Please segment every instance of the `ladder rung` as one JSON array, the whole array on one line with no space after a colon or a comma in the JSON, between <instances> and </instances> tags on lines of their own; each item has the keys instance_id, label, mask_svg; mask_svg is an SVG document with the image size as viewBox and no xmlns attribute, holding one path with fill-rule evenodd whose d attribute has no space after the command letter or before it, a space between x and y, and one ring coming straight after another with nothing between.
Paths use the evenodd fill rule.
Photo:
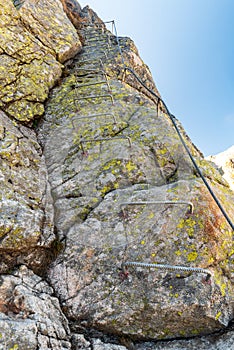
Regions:
<instances>
[{"instance_id":1,"label":"ladder rung","mask_svg":"<svg viewBox=\"0 0 234 350\"><path fill-rule=\"evenodd\" d=\"M96 114L84 116L76 118L76 120L82 119L86 119L99 117L104 116L112 116L113 120L114 120L114 124L117 124L116 118L114 114L112 113L98 113L100 114Z\"/></svg>"},{"instance_id":2,"label":"ladder rung","mask_svg":"<svg viewBox=\"0 0 234 350\"><path fill-rule=\"evenodd\" d=\"M95 40L97 39L93 40L85 40L85 44L88 43L93 43L97 42L98 44L101 43L105 43L108 41L106 39L100 40Z\"/></svg>"},{"instance_id":3,"label":"ladder rung","mask_svg":"<svg viewBox=\"0 0 234 350\"><path fill-rule=\"evenodd\" d=\"M108 51L109 49L109 45L110 47L109 43L103 44L104 45L99 45L99 43L92 45L86 44L85 42L84 47L84 49L91 48L100 48L98 47L103 48L104 48L108 47Z\"/></svg>"},{"instance_id":4,"label":"ladder rung","mask_svg":"<svg viewBox=\"0 0 234 350\"><path fill-rule=\"evenodd\" d=\"M79 68L79 67L75 69L75 73L77 71L86 71L96 73L100 73L100 72L104 74L105 74L104 70L98 69L100 70L92 68L87 68L83 67L85 68Z\"/></svg>"},{"instance_id":5,"label":"ladder rung","mask_svg":"<svg viewBox=\"0 0 234 350\"><path fill-rule=\"evenodd\" d=\"M104 28L103 24L101 23L94 23L96 24L92 23L87 23L83 22L82 24L82 22L78 24L81 26L86 26L97 27ZM103 22L106 23L110 23L108 22Z\"/></svg>"},{"instance_id":6,"label":"ladder rung","mask_svg":"<svg viewBox=\"0 0 234 350\"><path fill-rule=\"evenodd\" d=\"M92 50L87 52L87 50L90 46L84 46L84 50L86 50L86 52L83 53L89 54L96 53L94 52L100 51L102 50L97 49L99 50ZM110 46L112 47L107 49L109 51L107 52L112 51L116 51L117 49L117 47ZM105 46L101 47L104 48L104 47ZM104 51L103 49L102 51Z\"/></svg>"},{"instance_id":7,"label":"ladder rung","mask_svg":"<svg viewBox=\"0 0 234 350\"><path fill-rule=\"evenodd\" d=\"M92 95L86 96L76 97L75 100L90 99L95 99L99 98L108 97L112 100L112 104L114 104L114 102L112 94L105 94L101 95Z\"/></svg>"},{"instance_id":8,"label":"ladder rung","mask_svg":"<svg viewBox=\"0 0 234 350\"><path fill-rule=\"evenodd\" d=\"M105 84L103 83L107 84L106 80L104 80L102 81L89 83L87 84L79 84L75 85L75 88L78 88L85 87L94 85Z\"/></svg>"},{"instance_id":9,"label":"ladder rung","mask_svg":"<svg viewBox=\"0 0 234 350\"><path fill-rule=\"evenodd\" d=\"M138 202L125 202L120 204L120 206L121 208L125 206L132 205L132 206L137 205L154 205L161 204L184 205L188 205L190 209L190 213L192 214L194 210L194 207L192 202L188 201L144 201L140 201Z\"/></svg>"},{"instance_id":10,"label":"ladder rung","mask_svg":"<svg viewBox=\"0 0 234 350\"><path fill-rule=\"evenodd\" d=\"M85 55L89 55L91 53L96 53L97 50L94 50L89 52L85 51L87 52L83 51L81 54L82 56ZM105 50L99 50L99 54L105 55L107 59L107 51Z\"/></svg>"},{"instance_id":11,"label":"ladder rung","mask_svg":"<svg viewBox=\"0 0 234 350\"><path fill-rule=\"evenodd\" d=\"M103 67L103 63L101 59L97 58L93 59L78 60L80 61L77 63L81 64L79 63L84 64L90 62L99 62Z\"/></svg>"},{"instance_id":12,"label":"ladder rung","mask_svg":"<svg viewBox=\"0 0 234 350\"><path fill-rule=\"evenodd\" d=\"M107 56L107 52L103 50L99 50L101 55L100 57L103 57L103 54L107 59L108 57ZM81 54L83 58L84 55L88 55L89 56L91 54L96 52L97 51L93 51L89 52L82 52ZM97 58L100 56L96 57ZM101 53L102 51L102 55Z\"/></svg>"},{"instance_id":13,"label":"ladder rung","mask_svg":"<svg viewBox=\"0 0 234 350\"><path fill-rule=\"evenodd\" d=\"M96 37L100 37L100 34L102 36L106 36L106 38L109 36L114 36L112 34L104 33L100 33L102 34L98 33L94 32L96 33L86 33L85 36L86 38L88 34L89 36L89 37L93 38Z\"/></svg>"},{"instance_id":14,"label":"ladder rung","mask_svg":"<svg viewBox=\"0 0 234 350\"><path fill-rule=\"evenodd\" d=\"M92 139L82 140L80 141L80 145L83 153L85 153L83 145L83 143L101 142L106 141L115 141L117 139L127 140L129 144L130 149L132 146L131 138L127 136L126 137L124 136L118 136L120 137L106 138Z\"/></svg>"}]
</instances>

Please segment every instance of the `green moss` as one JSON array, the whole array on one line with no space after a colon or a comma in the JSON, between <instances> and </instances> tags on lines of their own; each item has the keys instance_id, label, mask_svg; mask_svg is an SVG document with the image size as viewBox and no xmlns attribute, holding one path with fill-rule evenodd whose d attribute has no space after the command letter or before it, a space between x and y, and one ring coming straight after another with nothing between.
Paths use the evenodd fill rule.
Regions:
<instances>
[{"instance_id":1,"label":"green moss","mask_svg":"<svg viewBox=\"0 0 234 350\"><path fill-rule=\"evenodd\" d=\"M186 335L186 334L185 330L180 330L182 331L179 331L180 336L185 337Z\"/></svg>"}]
</instances>

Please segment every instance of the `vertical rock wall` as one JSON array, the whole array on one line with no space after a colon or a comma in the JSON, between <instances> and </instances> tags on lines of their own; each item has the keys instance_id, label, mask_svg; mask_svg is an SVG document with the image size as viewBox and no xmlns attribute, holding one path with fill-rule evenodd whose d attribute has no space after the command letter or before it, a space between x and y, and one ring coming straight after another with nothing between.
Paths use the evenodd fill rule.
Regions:
<instances>
[{"instance_id":1,"label":"vertical rock wall","mask_svg":"<svg viewBox=\"0 0 234 350\"><path fill-rule=\"evenodd\" d=\"M82 9L75 0L53 1L35 0L20 2L7 0L1 7L0 56L0 107L0 176L1 182L0 199L0 349L87 349L102 350L190 348L215 349L219 346L230 346L231 336L222 335L216 339L207 337L188 341L162 343L160 339L188 338L225 330L233 317L233 249L232 232L191 163L181 144L170 119L149 89L159 96L148 67L142 61L134 44L129 38L117 38L88 6ZM179 125L188 147L233 221L233 194L217 170L204 159ZM145 268L141 266L126 266L128 262L174 265L201 269L197 271L175 271ZM45 113L38 126L37 117ZM140 79L132 74L132 69Z\"/></svg>"},{"instance_id":2,"label":"vertical rock wall","mask_svg":"<svg viewBox=\"0 0 234 350\"><path fill-rule=\"evenodd\" d=\"M123 63L137 72L140 79L147 82L149 88L157 91L151 80L147 78L149 74L148 68L142 62L132 42L126 38L120 39L121 56L117 40L87 6L79 16L83 18L78 29L84 43L83 49L68 69L69 73L60 86L53 90L39 134L44 150L55 207L55 223L59 235L65 242L65 250L54 263L49 273L51 282L59 295L69 318L82 326L139 340L176 338L209 333L226 327L233 316L230 273L231 269L232 233L202 182L197 176L168 116L158 109L153 98L149 98L149 92L129 73L123 82ZM222 197L225 207L231 217L232 194L218 172L202 159L194 146L187 140L188 147L204 169L204 174L211 180L217 194ZM209 269L211 278L201 273L180 273L131 267L122 269L127 261L176 265ZM194 205L194 211L190 211L190 202ZM58 149L58 138L63 146Z\"/></svg>"}]
</instances>

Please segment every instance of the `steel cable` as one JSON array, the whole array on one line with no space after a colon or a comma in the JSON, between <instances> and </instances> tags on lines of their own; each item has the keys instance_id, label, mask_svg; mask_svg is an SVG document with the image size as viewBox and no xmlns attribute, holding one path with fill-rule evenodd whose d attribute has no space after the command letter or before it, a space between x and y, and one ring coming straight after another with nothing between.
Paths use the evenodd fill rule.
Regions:
<instances>
[{"instance_id":1,"label":"steel cable","mask_svg":"<svg viewBox=\"0 0 234 350\"><path fill-rule=\"evenodd\" d=\"M183 138L175 121L175 117L171 114L166 104L161 97L157 95L154 91L145 85L144 83L138 76L133 69L130 68L125 65L124 59L120 45L117 30L114 21L111 21L113 24L115 32L118 47L124 67L125 72L127 70L132 73L139 83L149 92L155 97L157 98L157 103L161 102L163 105L176 131L180 139L180 140L184 147L197 172L201 178L208 190L214 200L233 231L234 231L234 225L219 200L215 194L207 181L203 175L195 160L190 151Z\"/></svg>"},{"instance_id":2,"label":"steel cable","mask_svg":"<svg viewBox=\"0 0 234 350\"><path fill-rule=\"evenodd\" d=\"M151 268L164 270L169 271L179 271L197 273L203 273L207 275L207 279L211 277L211 273L208 269L191 267L181 266L177 265L157 264L151 263L133 262L128 261L122 264L125 267L129 266L147 268Z\"/></svg>"}]
</instances>

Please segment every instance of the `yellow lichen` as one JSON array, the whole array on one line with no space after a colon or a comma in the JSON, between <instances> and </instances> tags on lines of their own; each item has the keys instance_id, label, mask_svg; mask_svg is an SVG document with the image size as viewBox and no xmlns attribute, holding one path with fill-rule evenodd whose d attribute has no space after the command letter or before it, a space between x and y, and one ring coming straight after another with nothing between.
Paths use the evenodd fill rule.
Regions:
<instances>
[{"instance_id":1,"label":"yellow lichen","mask_svg":"<svg viewBox=\"0 0 234 350\"><path fill-rule=\"evenodd\" d=\"M154 218L155 214L154 213L150 213L148 216L148 219L150 219Z\"/></svg>"},{"instance_id":2,"label":"yellow lichen","mask_svg":"<svg viewBox=\"0 0 234 350\"><path fill-rule=\"evenodd\" d=\"M132 163L134 162L129 161L125 166L128 172L131 172L137 168L135 164Z\"/></svg>"},{"instance_id":3,"label":"yellow lichen","mask_svg":"<svg viewBox=\"0 0 234 350\"><path fill-rule=\"evenodd\" d=\"M175 253L177 256L181 256L182 254L180 250L176 250L178 251L175 251Z\"/></svg>"},{"instance_id":4,"label":"yellow lichen","mask_svg":"<svg viewBox=\"0 0 234 350\"><path fill-rule=\"evenodd\" d=\"M195 261L197 259L198 255L198 253L194 251L189 253L188 252L187 259L190 263L191 262Z\"/></svg>"}]
</instances>

